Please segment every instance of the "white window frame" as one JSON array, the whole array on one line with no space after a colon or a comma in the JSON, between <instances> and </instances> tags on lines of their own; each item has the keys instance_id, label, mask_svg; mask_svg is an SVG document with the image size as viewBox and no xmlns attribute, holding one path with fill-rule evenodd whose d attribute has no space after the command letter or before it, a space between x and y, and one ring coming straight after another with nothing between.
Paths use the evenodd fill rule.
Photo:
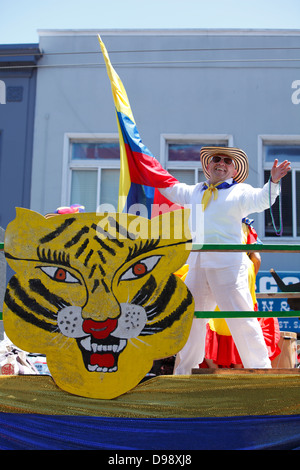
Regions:
<instances>
[{"instance_id":1,"label":"white window frame","mask_svg":"<svg viewBox=\"0 0 300 470\"><path fill-rule=\"evenodd\" d=\"M198 181L197 176L199 169L201 170L202 168L199 154L199 162L191 161L168 161L168 148L170 144L194 144L205 143L206 146L220 144L218 145L222 146L226 140L228 147L233 147L233 136L229 134L162 134L160 141L160 147L161 163L164 168L171 172L171 169L176 170L190 169L190 170L194 169L194 179L195 183Z\"/></svg>"},{"instance_id":2,"label":"white window frame","mask_svg":"<svg viewBox=\"0 0 300 470\"><path fill-rule=\"evenodd\" d=\"M267 134L258 136L258 167L262 169L260 173L260 179L259 183L261 187L264 185L264 170L271 170L273 162L265 162L264 157L264 147L267 145L300 145L300 135L275 135ZM300 171L300 163L292 162L292 203L293 225L293 237L284 237L284 243L299 241L300 236L297 236L297 224L296 201L296 171ZM262 237L262 241L265 243L271 243L278 240L278 238L275 234L274 237ZM265 234L265 220L264 213L260 214L261 221L262 233Z\"/></svg>"},{"instance_id":3,"label":"white window frame","mask_svg":"<svg viewBox=\"0 0 300 470\"><path fill-rule=\"evenodd\" d=\"M120 159L108 160L96 160L92 161L82 160L71 160L71 144L76 142L81 143L103 143L108 142L119 143L119 137L118 133L111 133L107 134L101 133L65 133L64 136L63 161L62 182L61 206L70 206L72 174L72 171L77 169L86 170L97 171L98 175L97 191L95 205L95 211L99 203L101 188L101 169L120 169Z\"/></svg>"}]
</instances>

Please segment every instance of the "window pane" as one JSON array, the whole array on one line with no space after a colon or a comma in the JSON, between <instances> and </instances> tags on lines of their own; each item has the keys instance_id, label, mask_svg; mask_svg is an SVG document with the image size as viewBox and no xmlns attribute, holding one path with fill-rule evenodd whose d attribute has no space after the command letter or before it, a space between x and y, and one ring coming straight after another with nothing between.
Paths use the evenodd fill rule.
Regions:
<instances>
[{"instance_id":1,"label":"window pane","mask_svg":"<svg viewBox=\"0 0 300 470\"><path fill-rule=\"evenodd\" d=\"M292 175L290 171L281 181L281 210L282 218L283 236L293 236L292 204ZM276 236L272 221L270 209L265 210L265 237L272 237ZM278 231L280 227L280 219L279 202L280 198L278 197L276 201L272 206L273 220ZM265 171L264 174L265 184L269 179L270 171Z\"/></svg>"},{"instance_id":2,"label":"window pane","mask_svg":"<svg viewBox=\"0 0 300 470\"><path fill-rule=\"evenodd\" d=\"M96 209L97 182L97 171L79 170L72 170L71 196L71 205L76 203L84 205L86 212L94 212Z\"/></svg>"},{"instance_id":3,"label":"window pane","mask_svg":"<svg viewBox=\"0 0 300 470\"><path fill-rule=\"evenodd\" d=\"M273 162L276 157L280 162L287 159L292 162L300 162L300 145L265 145L265 162Z\"/></svg>"},{"instance_id":4,"label":"window pane","mask_svg":"<svg viewBox=\"0 0 300 470\"><path fill-rule=\"evenodd\" d=\"M296 201L297 219L297 236L300 236L300 172L296 172Z\"/></svg>"},{"instance_id":5,"label":"window pane","mask_svg":"<svg viewBox=\"0 0 300 470\"><path fill-rule=\"evenodd\" d=\"M190 144L186 143L180 144L168 144L168 161L189 161L200 162L200 151L203 146L227 146L229 143L225 142L219 142L216 144L199 143L195 144Z\"/></svg>"},{"instance_id":6,"label":"window pane","mask_svg":"<svg viewBox=\"0 0 300 470\"><path fill-rule=\"evenodd\" d=\"M119 183L119 176L120 172L119 169L102 169L101 172L100 196L100 204L109 204L113 205L116 212L118 209L118 205Z\"/></svg>"},{"instance_id":7,"label":"window pane","mask_svg":"<svg viewBox=\"0 0 300 470\"><path fill-rule=\"evenodd\" d=\"M75 142L71 144L71 160L78 160L80 159L85 160L103 160L120 159L119 144L116 142L103 142L93 143L89 142L85 143L81 142L75 143Z\"/></svg>"},{"instance_id":8,"label":"window pane","mask_svg":"<svg viewBox=\"0 0 300 470\"><path fill-rule=\"evenodd\" d=\"M169 173L173 175L180 183L184 183L192 185L196 184L195 183L195 172L193 169L189 170L173 169L168 169Z\"/></svg>"},{"instance_id":9,"label":"window pane","mask_svg":"<svg viewBox=\"0 0 300 470\"><path fill-rule=\"evenodd\" d=\"M203 171L202 170L198 170L198 182L202 182L206 181L206 178Z\"/></svg>"}]
</instances>

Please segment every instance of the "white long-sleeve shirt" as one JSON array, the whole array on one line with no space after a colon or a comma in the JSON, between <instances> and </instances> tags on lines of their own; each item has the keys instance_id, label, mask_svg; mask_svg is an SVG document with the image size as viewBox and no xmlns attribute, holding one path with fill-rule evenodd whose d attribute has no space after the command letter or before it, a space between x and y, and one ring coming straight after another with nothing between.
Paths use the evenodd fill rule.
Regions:
<instances>
[{"instance_id":1,"label":"white long-sleeve shirt","mask_svg":"<svg viewBox=\"0 0 300 470\"><path fill-rule=\"evenodd\" d=\"M178 183L171 187L158 190L172 202L191 209L191 215L189 221L194 243L217 244L242 244L242 219L250 214L257 212L262 212L270 207L269 183L267 183L261 188L254 188L250 185L245 183L239 183L232 186L230 188L218 190L218 196L216 200L213 199L213 194L205 211L203 213L201 203L204 191L203 187L204 183L199 183L195 185L189 185L182 183ZM192 252L187 262L191 267L211 267L220 268L240 264L246 261L246 253L240 252ZM279 185L271 182L271 205L274 203L279 193ZM228 179L226 183L232 183L232 179Z\"/></svg>"}]
</instances>

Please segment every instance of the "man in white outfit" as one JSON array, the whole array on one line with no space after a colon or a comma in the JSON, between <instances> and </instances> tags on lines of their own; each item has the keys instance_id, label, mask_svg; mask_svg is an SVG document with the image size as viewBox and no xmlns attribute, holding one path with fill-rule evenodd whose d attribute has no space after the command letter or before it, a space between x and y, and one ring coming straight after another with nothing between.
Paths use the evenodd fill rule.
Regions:
<instances>
[{"instance_id":1,"label":"man in white outfit","mask_svg":"<svg viewBox=\"0 0 300 470\"><path fill-rule=\"evenodd\" d=\"M199 155L207 181L193 186L177 183L171 187L158 190L169 200L182 206L188 205L192 209L202 203L201 210L204 210L201 226L197 226L197 231L203 231L203 244L242 244L242 219L252 213L265 211L270 205L274 203L279 192L278 182L290 169L290 162L285 161L278 165L278 160L275 160L271 172L271 181L262 188L254 188L244 182L248 175L249 167L247 155L240 149L224 147L203 147ZM253 303L249 290L247 256L245 252L191 252L188 260L189 270L185 282L195 299L195 311L214 311L217 304L221 311L253 311ZM227 318L226 320L245 368L272 368L261 328L256 318ZM208 319L194 318L188 340L184 347L177 355L174 375L191 374L191 369L196 368L204 360L205 348L206 324Z\"/></svg>"}]
</instances>

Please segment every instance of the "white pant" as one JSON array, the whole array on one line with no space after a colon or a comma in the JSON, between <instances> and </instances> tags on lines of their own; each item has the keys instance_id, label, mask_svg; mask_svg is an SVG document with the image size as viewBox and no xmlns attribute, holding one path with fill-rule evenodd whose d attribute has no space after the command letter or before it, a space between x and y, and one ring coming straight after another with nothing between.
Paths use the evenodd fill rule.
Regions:
<instances>
[{"instance_id":1,"label":"white pant","mask_svg":"<svg viewBox=\"0 0 300 470\"><path fill-rule=\"evenodd\" d=\"M195 300L195 311L213 311L217 305L221 311L253 311L253 304L248 285L248 269L246 265L218 269L210 268L193 269L189 270L185 283L190 290ZM271 364L261 328L257 318L226 318L227 323L242 361L245 368L271 368ZM177 355L174 373L175 375L190 374L192 368L197 368L204 358L205 352L205 340L207 319L194 318L188 340L184 347Z\"/></svg>"}]
</instances>

